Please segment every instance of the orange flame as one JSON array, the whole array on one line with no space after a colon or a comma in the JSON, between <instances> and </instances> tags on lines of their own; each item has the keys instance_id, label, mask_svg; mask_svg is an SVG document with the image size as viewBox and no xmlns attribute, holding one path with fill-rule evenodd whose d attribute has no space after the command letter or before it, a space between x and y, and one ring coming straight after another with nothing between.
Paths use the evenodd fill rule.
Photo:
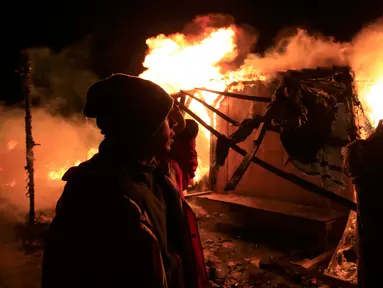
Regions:
<instances>
[{"instance_id":1,"label":"orange flame","mask_svg":"<svg viewBox=\"0 0 383 288\"><path fill-rule=\"evenodd\" d=\"M359 95L362 95L361 100L367 114L367 117L373 127L377 127L379 120L383 119L383 76L377 80L373 83L361 84L357 85L359 93ZM383 75L383 67L381 72Z\"/></svg>"},{"instance_id":2,"label":"orange flame","mask_svg":"<svg viewBox=\"0 0 383 288\"><path fill-rule=\"evenodd\" d=\"M383 36L383 17L377 22L361 30L353 42L354 55L351 62L351 66L355 72L356 80L356 87L358 94L360 100L367 115L366 116L374 128L378 125L379 120L383 119Z\"/></svg>"},{"instance_id":3,"label":"orange flame","mask_svg":"<svg viewBox=\"0 0 383 288\"><path fill-rule=\"evenodd\" d=\"M139 76L143 78L152 81L163 87L169 93L174 93L182 90L189 90L198 87L208 87L219 90L225 88L225 82L220 80L224 77L220 72L219 62L226 60L233 60L237 56L236 49L236 45L234 41L235 31L233 27L228 28L223 28L212 31L208 36L200 41L197 41L182 34L177 34L167 37L163 35L148 39L146 42L149 48L149 52L144 61L143 66L148 69ZM207 101L212 102L216 96L208 97Z\"/></svg>"},{"instance_id":4,"label":"orange flame","mask_svg":"<svg viewBox=\"0 0 383 288\"><path fill-rule=\"evenodd\" d=\"M236 33L236 28L232 26L216 29L206 29L202 39L200 34L198 37L189 36L182 34L176 34L168 36L162 35L146 40L149 50L143 64L148 69L138 77L140 77L155 82L170 94L178 92L181 90L190 90L197 87L203 87L220 91L225 90L227 84L239 79L243 78L243 74L230 72L225 75L221 73L220 63L223 61L231 61L235 59L237 55L237 46L234 40ZM197 147L199 154L199 166L194 180L198 182L208 171L210 166L210 133L205 129L201 129L202 133L197 137ZM212 125L215 117L199 102L192 100L190 103L189 108L199 115L207 124ZM81 161L75 161L57 169L53 169L48 173L48 177L52 180L59 180L70 166L81 164ZM199 92L194 95L201 98L211 105L219 95L207 92ZM97 149L91 148L92 153L88 153L88 159L96 153ZM219 102L216 106L218 109Z\"/></svg>"},{"instance_id":5,"label":"orange flame","mask_svg":"<svg viewBox=\"0 0 383 288\"><path fill-rule=\"evenodd\" d=\"M10 151L14 149L18 144L18 142L14 140L10 140L9 142L8 140L7 147L8 151Z\"/></svg>"},{"instance_id":6,"label":"orange flame","mask_svg":"<svg viewBox=\"0 0 383 288\"><path fill-rule=\"evenodd\" d=\"M76 166L78 166L82 161L87 160L94 156L97 152L98 154L98 149L96 148L92 148L88 151L87 156L87 158L82 160L78 160L76 161L60 167L60 168L50 170L48 173L48 175L49 179L54 180L61 180L66 171L71 167Z\"/></svg>"},{"instance_id":7,"label":"orange flame","mask_svg":"<svg viewBox=\"0 0 383 288\"><path fill-rule=\"evenodd\" d=\"M253 69L248 67L246 71L231 71L223 74L220 63L233 61L238 56L238 49L235 38L237 32L236 27L232 26L215 29L210 28L204 29L203 38L190 36L178 33L167 37L163 35L148 39L146 42L149 48L147 55L142 65L148 69L139 76L140 77L155 82L170 94L179 92L181 90L192 90L195 88L202 87L223 92L231 82L245 80L245 76L257 73ZM197 138L197 148L199 156L199 164L194 182L200 181L202 177L208 173L210 165L210 132L200 125L200 133ZM207 108L197 101L190 99L189 109L190 109L211 126L215 126L215 116ZM215 104L215 108L218 108L220 103L214 103L218 96L217 94L199 91L193 94L211 105Z\"/></svg>"}]
</instances>

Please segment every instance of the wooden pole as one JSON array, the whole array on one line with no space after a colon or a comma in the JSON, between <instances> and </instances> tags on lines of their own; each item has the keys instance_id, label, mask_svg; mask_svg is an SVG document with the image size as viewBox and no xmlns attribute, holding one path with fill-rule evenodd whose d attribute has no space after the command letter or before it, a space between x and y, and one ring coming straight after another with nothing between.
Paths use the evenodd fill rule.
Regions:
<instances>
[{"instance_id":1,"label":"wooden pole","mask_svg":"<svg viewBox=\"0 0 383 288\"><path fill-rule=\"evenodd\" d=\"M22 90L24 95L25 117L26 148L26 164L25 169L27 172L27 194L30 200L29 205L29 210L28 221L31 225L35 224L36 217L35 214L35 206L34 173L34 157L33 148L36 144L33 139L32 134L32 125L31 104L29 84L30 78L29 80L30 72L29 59L26 51L21 51L20 56L22 60L20 64L19 70L19 74L22 80Z\"/></svg>"}]
</instances>

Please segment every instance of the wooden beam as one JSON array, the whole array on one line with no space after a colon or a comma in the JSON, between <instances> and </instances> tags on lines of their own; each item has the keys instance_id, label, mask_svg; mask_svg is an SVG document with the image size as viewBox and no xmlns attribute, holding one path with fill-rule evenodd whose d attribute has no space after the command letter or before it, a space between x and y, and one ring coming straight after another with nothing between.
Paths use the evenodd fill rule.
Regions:
<instances>
[{"instance_id":1,"label":"wooden beam","mask_svg":"<svg viewBox=\"0 0 383 288\"><path fill-rule=\"evenodd\" d=\"M226 121L235 126L240 126L240 123L226 115L214 107L210 105L201 99L200 99L196 97L191 93L186 92L181 90L181 94L182 93L197 101L213 112Z\"/></svg>"},{"instance_id":2,"label":"wooden beam","mask_svg":"<svg viewBox=\"0 0 383 288\"><path fill-rule=\"evenodd\" d=\"M196 88L194 89L199 90L217 94L221 95L238 99L243 100L247 100L251 101L268 103L272 101L272 97L252 96L242 94L224 91L218 91L202 88Z\"/></svg>"}]
</instances>

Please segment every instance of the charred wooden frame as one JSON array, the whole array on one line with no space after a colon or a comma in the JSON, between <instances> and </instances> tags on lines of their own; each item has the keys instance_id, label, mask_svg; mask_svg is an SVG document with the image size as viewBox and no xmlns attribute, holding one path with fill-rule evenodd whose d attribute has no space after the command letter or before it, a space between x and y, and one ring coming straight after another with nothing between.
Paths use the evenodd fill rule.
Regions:
<instances>
[{"instance_id":1,"label":"charred wooden frame","mask_svg":"<svg viewBox=\"0 0 383 288\"><path fill-rule=\"evenodd\" d=\"M306 180L291 173L288 173L260 159L255 156L254 155L251 159L252 162L288 181L317 195L330 199L351 210L356 211L356 203L350 200L340 196L324 188L318 186ZM200 124L212 133L215 137L228 141L228 145L235 151L243 156L247 156L247 152L229 139L224 135L220 133L201 119L201 118L189 109L183 104L179 103L181 109L183 110L191 116Z\"/></svg>"},{"instance_id":2,"label":"charred wooden frame","mask_svg":"<svg viewBox=\"0 0 383 288\"><path fill-rule=\"evenodd\" d=\"M181 100L177 102L180 108L191 116L203 126L221 142L225 143L236 152L244 156L242 163L240 164L225 189L226 190L233 190L237 185L250 164L252 162L288 181L296 185L313 193L334 201L347 208L356 211L356 203L308 181L294 174L286 172L254 156L258 150L267 131L280 132L280 126L271 123L275 112L271 104L263 115L249 119L247 124L251 127L242 136L239 130L228 137L220 133L204 121L197 115L189 109L185 102L185 96L189 96L188 99L194 99L202 104L211 111L233 125L238 126L238 122L232 119L211 105L193 95L198 90L217 94L221 97L225 96L243 100L248 100L257 102L270 103L273 99L269 97L250 96L224 91L216 91L203 88L196 88L191 91L182 91L172 96L176 99L181 98ZM316 79L315 85L326 85L326 79L320 79L323 75L323 69L318 69L314 70L290 71L279 73L283 77L293 77L299 81L306 83L311 76ZM330 71L336 77L347 77L342 79L351 90L353 81L348 67L333 67ZM236 144L247 138L254 129L258 129L254 145L253 151L250 154ZM345 104L346 109L352 110L354 105L359 105L357 99L352 91L347 92L352 95L351 99L344 97L340 100ZM354 128L350 133L350 140L355 140L357 133L357 127L352 127ZM341 146L347 145L347 143L334 138L334 144ZM332 88L335 90L345 90L344 86L334 84ZM217 171L220 165L216 163L210 169ZM330 69L326 69L328 74Z\"/></svg>"}]
</instances>

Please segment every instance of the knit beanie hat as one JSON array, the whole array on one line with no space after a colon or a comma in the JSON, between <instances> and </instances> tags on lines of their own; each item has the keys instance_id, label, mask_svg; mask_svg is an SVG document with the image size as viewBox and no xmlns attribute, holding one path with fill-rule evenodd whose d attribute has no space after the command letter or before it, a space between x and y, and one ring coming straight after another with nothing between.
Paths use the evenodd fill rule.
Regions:
<instances>
[{"instance_id":1,"label":"knit beanie hat","mask_svg":"<svg viewBox=\"0 0 383 288\"><path fill-rule=\"evenodd\" d=\"M122 137L139 140L148 139L157 132L173 107L173 99L159 86L153 82L136 77L124 74L115 74L107 78L94 83L88 90L84 113L86 117L96 119L97 126L101 129L101 133L105 135L111 135L114 137Z\"/></svg>"}]
</instances>

